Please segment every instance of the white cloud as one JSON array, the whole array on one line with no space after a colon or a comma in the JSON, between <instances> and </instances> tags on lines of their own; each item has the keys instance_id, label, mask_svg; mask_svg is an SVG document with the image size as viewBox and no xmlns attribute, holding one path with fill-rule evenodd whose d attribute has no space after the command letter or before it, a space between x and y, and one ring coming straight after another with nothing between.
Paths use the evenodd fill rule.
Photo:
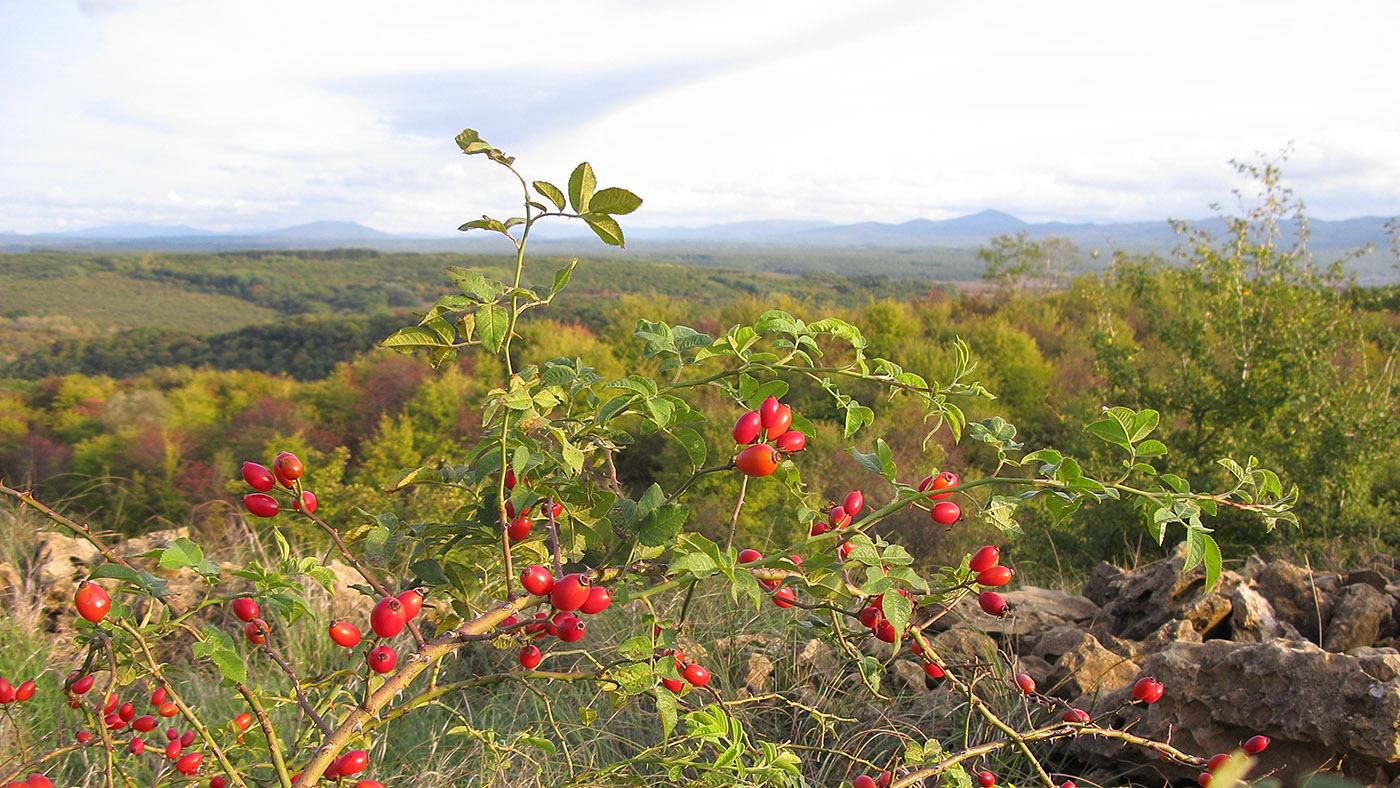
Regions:
<instances>
[{"instance_id":1,"label":"white cloud","mask_svg":"<svg viewBox=\"0 0 1400 788\"><path fill-rule=\"evenodd\" d=\"M1311 4L1182 2L1159 8L1114 2L896 3L546 1L501 12L500 4L441 0L414 4L85 0L81 17L64 8L21 16L0 43L26 42L31 54L0 55L13 74L0 89L11 122L0 125L0 230L33 231L93 222L144 221L222 228L348 218L393 231L446 231L481 210L509 211L515 186L484 162L459 157L442 127L455 117L514 154L532 176L561 180L579 159L590 158L605 183L630 186L648 200L634 224L653 225L780 217L844 220L935 218L995 207L1035 219L1136 219L1201 215L1235 183L1225 161L1296 142L1289 178L1321 217L1400 211L1400 105L1366 87L1400 66L1389 32L1400 28L1400 5L1382 2L1332 2L1324 16Z\"/></svg>"}]
</instances>

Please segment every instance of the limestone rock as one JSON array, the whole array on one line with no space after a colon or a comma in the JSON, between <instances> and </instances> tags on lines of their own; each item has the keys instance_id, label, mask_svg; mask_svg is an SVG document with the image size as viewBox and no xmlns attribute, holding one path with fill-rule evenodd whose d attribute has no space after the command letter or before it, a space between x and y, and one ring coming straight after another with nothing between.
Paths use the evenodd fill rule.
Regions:
<instances>
[{"instance_id":1,"label":"limestone rock","mask_svg":"<svg viewBox=\"0 0 1400 788\"><path fill-rule=\"evenodd\" d=\"M43 595L53 603L71 598L77 584L83 580L102 559L98 550L85 540L67 537L53 532L42 532L36 536L33 563L38 587Z\"/></svg>"},{"instance_id":2,"label":"limestone rock","mask_svg":"<svg viewBox=\"0 0 1400 788\"><path fill-rule=\"evenodd\" d=\"M1383 632L1388 632L1392 620L1391 600L1369 584L1358 583L1348 587L1336 606L1324 632L1323 645L1327 651L1344 652L1360 647L1373 645Z\"/></svg>"},{"instance_id":3,"label":"limestone rock","mask_svg":"<svg viewBox=\"0 0 1400 788\"><path fill-rule=\"evenodd\" d=\"M1134 679L1140 671L1136 663L1103 647L1091 634L1074 627L1062 627L1045 634L1037 644L1035 655L1054 665L1041 691L1067 699L1114 689Z\"/></svg>"},{"instance_id":4,"label":"limestone rock","mask_svg":"<svg viewBox=\"0 0 1400 788\"><path fill-rule=\"evenodd\" d=\"M1198 566L1189 572L1182 572L1185 562L1185 544L1178 546L1168 559L1136 572L1123 572L1102 564L1096 568L1084 588L1085 595L1102 607L1105 624L1113 635L1134 640L1142 639L1170 620L1180 618L1190 621L1195 629L1204 635L1216 629L1231 613L1229 594L1244 581L1237 573L1223 572L1215 589L1205 591L1205 567Z\"/></svg>"},{"instance_id":5,"label":"limestone rock","mask_svg":"<svg viewBox=\"0 0 1400 788\"><path fill-rule=\"evenodd\" d=\"M936 653L943 656L953 656L959 660L989 660L997 653L996 643L990 637L967 626L958 626L934 636L930 644Z\"/></svg>"},{"instance_id":6,"label":"limestone rock","mask_svg":"<svg viewBox=\"0 0 1400 788\"><path fill-rule=\"evenodd\" d=\"M1230 599L1232 607L1231 628L1233 640L1244 642L1266 642L1282 635L1283 631L1268 600L1257 592L1241 584L1232 593Z\"/></svg>"},{"instance_id":7,"label":"limestone rock","mask_svg":"<svg viewBox=\"0 0 1400 788\"><path fill-rule=\"evenodd\" d=\"M1270 602L1278 619L1293 626L1306 638L1315 643L1319 641L1335 602L1335 597L1325 594L1311 582L1309 574L1305 569L1283 561L1274 561L1263 567L1255 577L1255 589Z\"/></svg>"},{"instance_id":8,"label":"limestone rock","mask_svg":"<svg viewBox=\"0 0 1400 788\"><path fill-rule=\"evenodd\" d=\"M1343 578L1344 584L1348 586L1363 583L1372 586L1376 591L1385 592L1387 584L1387 579L1377 568L1367 567L1348 572Z\"/></svg>"},{"instance_id":9,"label":"limestone rock","mask_svg":"<svg viewBox=\"0 0 1400 788\"><path fill-rule=\"evenodd\" d=\"M756 694L768 692L772 689L772 675L774 671L774 664L768 657L758 653L751 653L745 663L743 684L751 692Z\"/></svg>"},{"instance_id":10,"label":"limestone rock","mask_svg":"<svg viewBox=\"0 0 1400 788\"><path fill-rule=\"evenodd\" d=\"M1117 728L1131 723L1136 734L1154 738L1172 737L1173 743L1187 751L1209 753L1227 751L1252 734L1262 732L1275 740L1262 756L1258 774L1280 769L1285 782L1327 763L1340 761L1365 781L1371 780L1368 771L1400 760L1400 731L1394 722L1400 715L1400 657L1376 650L1356 656L1326 652L1307 642L1277 640L1267 643L1236 643L1224 640L1208 640L1202 643L1177 643L1145 659L1141 669L1166 684L1164 698L1149 706L1130 704L1104 721ZM1159 770L1170 779L1189 780L1195 771L1160 762L1154 757L1111 741L1076 739L1070 749L1081 758L1112 758ZM1114 709L1131 697L1130 684L1098 699L1097 709ZM1073 702L1077 705L1094 701L1087 693Z\"/></svg>"},{"instance_id":11,"label":"limestone rock","mask_svg":"<svg viewBox=\"0 0 1400 788\"><path fill-rule=\"evenodd\" d=\"M928 678L920 662L909 659L896 659L892 666L895 685L903 689L919 694L926 694L930 691L927 685Z\"/></svg>"}]
</instances>

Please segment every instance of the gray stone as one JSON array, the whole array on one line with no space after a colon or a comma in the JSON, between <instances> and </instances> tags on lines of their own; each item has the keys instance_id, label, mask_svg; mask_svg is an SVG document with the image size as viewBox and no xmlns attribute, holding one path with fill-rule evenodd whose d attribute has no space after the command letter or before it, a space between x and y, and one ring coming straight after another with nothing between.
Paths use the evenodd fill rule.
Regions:
<instances>
[{"instance_id":1,"label":"gray stone","mask_svg":"<svg viewBox=\"0 0 1400 788\"><path fill-rule=\"evenodd\" d=\"M1360 583L1364 583L1371 586L1378 591L1386 592L1387 578L1377 569L1368 567L1349 572L1342 578L1345 585L1354 585Z\"/></svg>"},{"instance_id":2,"label":"gray stone","mask_svg":"<svg viewBox=\"0 0 1400 788\"><path fill-rule=\"evenodd\" d=\"M1323 646L1327 651L1344 652L1360 647L1372 645L1385 632L1389 630L1392 618L1391 600L1369 584L1359 583L1347 587L1345 592L1334 608L1323 637Z\"/></svg>"},{"instance_id":3,"label":"gray stone","mask_svg":"<svg viewBox=\"0 0 1400 788\"><path fill-rule=\"evenodd\" d=\"M1140 671L1136 663L1103 647L1091 634L1073 627L1062 627L1045 634L1037 644L1035 655L1052 664L1052 669L1040 691L1067 699L1113 689L1134 678Z\"/></svg>"},{"instance_id":4,"label":"gray stone","mask_svg":"<svg viewBox=\"0 0 1400 788\"><path fill-rule=\"evenodd\" d=\"M1114 727L1131 725L1135 733L1151 738L1171 737L1174 744L1187 752L1208 753L1227 751L1255 732L1273 737L1273 745L1261 756L1256 775L1280 770L1278 775L1287 782L1331 762L1342 761L1358 773L1400 761L1400 657L1378 651L1355 656L1326 652L1307 642L1236 643L1223 640L1208 640L1202 643L1177 643L1143 661L1143 674L1154 676L1167 686L1163 698L1150 706L1129 703L1132 685L1126 685L1098 699L1097 709L1122 709L1105 715L1104 723ZM1162 769L1171 778L1188 781L1197 770L1157 761L1156 757L1112 741L1077 739L1070 749L1081 758L1108 758ZM1088 693L1074 701L1077 706L1094 700Z\"/></svg>"},{"instance_id":5,"label":"gray stone","mask_svg":"<svg viewBox=\"0 0 1400 788\"><path fill-rule=\"evenodd\" d=\"M743 685L751 692L756 694L769 692L772 688L772 675L774 671L774 663L767 657L758 653L751 653L745 663Z\"/></svg>"},{"instance_id":6,"label":"gray stone","mask_svg":"<svg viewBox=\"0 0 1400 788\"><path fill-rule=\"evenodd\" d=\"M1206 591L1204 566L1198 566L1188 572L1183 572L1186 555L1183 543L1165 560L1136 572L1116 574L1102 565L1096 569L1085 587L1086 595L1092 593L1091 601L1102 599L1103 618L1111 633L1118 637L1139 640L1153 632L1172 619L1186 619L1203 635L1214 631L1232 612L1229 595L1244 580L1237 573L1223 572L1215 588Z\"/></svg>"},{"instance_id":7,"label":"gray stone","mask_svg":"<svg viewBox=\"0 0 1400 788\"><path fill-rule=\"evenodd\" d=\"M1232 639L1241 642L1265 642L1281 636L1282 630L1271 605L1266 598L1246 586L1242 585L1235 588L1230 597L1232 608L1231 625Z\"/></svg>"},{"instance_id":8,"label":"gray stone","mask_svg":"<svg viewBox=\"0 0 1400 788\"><path fill-rule=\"evenodd\" d=\"M892 666L895 685L904 689L919 694L926 694L930 691L927 685L928 677L919 661L907 659L896 659Z\"/></svg>"},{"instance_id":9,"label":"gray stone","mask_svg":"<svg viewBox=\"0 0 1400 788\"><path fill-rule=\"evenodd\" d=\"M1255 589L1269 601L1278 619L1291 625L1306 638L1315 643L1319 642L1335 602L1335 597L1324 593L1313 583L1308 571L1295 565L1281 561L1273 561L1266 566L1255 576Z\"/></svg>"},{"instance_id":10,"label":"gray stone","mask_svg":"<svg viewBox=\"0 0 1400 788\"><path fill-rule=\"evenodd\" d=\"M995 658L997 651L996 643L990 637L967 626L957 626L934 636L930 644L936 653L941 656L955 656L963 660L977 660L986 661Z\"/></svg>"}]
</instances>

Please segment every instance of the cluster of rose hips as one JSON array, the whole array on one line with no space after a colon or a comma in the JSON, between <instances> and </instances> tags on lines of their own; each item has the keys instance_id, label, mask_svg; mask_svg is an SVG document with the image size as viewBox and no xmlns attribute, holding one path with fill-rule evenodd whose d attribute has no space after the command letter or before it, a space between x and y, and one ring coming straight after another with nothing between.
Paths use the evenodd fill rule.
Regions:
<instances>
[{"instance_id":1,"label":"cluster of rose hips","mask_svg":"<svg viewBox=\"0 0 1400 788\"><path fill-rule=\"evenodd\" d=\"M138 715L136 705L131 702L122 702L116 693L109 694L102 708L103 722L107 729L115 732L129 727L134 734L152 733L156 729L160 719L173 717L179 713L179 706L170 699L166 688L158 685L148 699L154 713ZM164 732L167 743L161 750L163 757L174 763L175 771L187 776L195 775L203 763L204 755L199 752L186 752L196 741L197 736L194 730L180 731L172 726ZM77 708L81 706L80 698L94 687L94 675L70 673L65 683L70 707ZM138 735L125 742L125 748L131 756L141 756L147 749L147 742ZM78 730L75 740L81 745L90 745L95 737L89 730ZM251 724L252 718L250 714L241 714L233 720L241 733ZM217 776L210 779L210 788L223 788L226 784L225 778ZM49 784L36 781L32 774L27 785L32 786Z\"/></svg>"},{"instance_id":2,"label":"cluster of rose hips","mask_svg":"<svg viewBox=\"0 0 1400 788\"><path fill-rule=\"evenodd\" d=\"M379 639L388 640L400 634L422 609L424 598L422 590L410 587L396 595L385 596L377 601L370 613L370 627ZM379 643L366 652L366 660L370 669L379 674L388 674L396 668L398 656L394 649L386 643ZM335 644L348 649L356 648L363 640L360 629L347 621L339 620L331 623L328 628L329 637Z\"/></svg>"},{"instance_id":3,"label":"cluster of rose hips","mask_svg":"<svg viewBox=\"0 0 1400 788\"><path fill-rule=\"evenodd\" d=\"M423 594L417 588L406 590L396 596L385 597L376 604L371 613L370 624L378 636L386 639L398 635L422 608ZM244 632L248 641L256 645L266 642L269 627L263 619L259 618L260 608L256 600L250 597L240 597L232 601L231 608L237 618L247 623ZM327 768L323 776L337 781L340 777L349 777L364 770L368 764L368 754L363 750L352 750L337 757ZM363 640L359 629L346 621L336 621L329 626L329 635L333 642L345 648L355 648ZM397 655L389 645L381 644L369 651L366 658L370 668L380 674L392 671L397 663ZM234 720L242 731L251 723L251 715L242 714ZM378 781L362 780L354 788L384 788ZM223 784L211 780L211 788L222 788Z\"/></svg>"},{"instance_id":4,"label":"cluster of rose hips","mask_svg":"<svg viewBox=\"0 0 1400 788\"><path fill-rule=\"evenodd\" d=\"M520 580L526 591L535 596L547 596L555 612L541 611L521 627L517 617L511 615L500 624L504 631L520 629L533 640L546 636L554 636L567 643L577 642L585 635L586 624L576 613L592 615L603 611L611 604L612 594L605 586L593 585L586 573L571 573L557 579L542 565L530 565L521 573ZM533 670L543 661L543 652L533 643L528 643L519 648L518 659L523 668Z\"/></svg>"},{"instance_id":5,"label":"cluster of rose hips","mask_svg":"<svg viewBox=\"0 0 1400 788\"><path fill-rule=\"evenodd\" d=\"M507 534L512 542L518 542L528 538L534 525L529 506L517 514L513 503L507 499L505 507L508 523L506 529ZM547 501L550 517L556 521L562 516L564 509L558 501ZM513 490L517 484L517 478L513 470L507 469L505 473L505 486L507 490Z\"/></svg>"},{"instance_id":6,"label":"cluster of rose hips","mask_svg":"<svg viewBox=\"0 0 1400 788\"><path fill-rule=\"evenodd\" d=\"M1197 776L1196 781L1201 788L1208 788L1213 780L1213 774L1230 759L1231 753L1218 753L1208 760L1206 770ZM1264 751L1271 743L1270 738L1262 735L1256 735L1242 743L1241 748L1250 755L1256 755Z\"/></svg>"},{"instance_id":7,"label":"cluster of rose hips","mask_svg":"<svg viewBox=\"0 0 1400 788\"><path fill-rule=\"evenodd\" d=\"M737 444L746 446L735 459L735 467L747 477L761 477L770 475L776 471L785 456L801 451L806 447L806 437L802 432L791 429L792 415L790 406L781 404L775 396L769 396L764 400L759 409L746 412L736 422L732 432L733 438Z\"/></svg>"},{"instance_id":8,"label":"cluster of rose hips","mask_svg":"<svg viewBox=\"0 0 1400 788\"><path fill-rule=\"evenodd\" d=\"M841 531L847 528L859 514L863 508L863 494L857 489L847 494L841 504L834 506L829 510L827 520L814 522L809 532L813 538L832 531ZM837 547L837 555L844 561L855 547L851 541L842 541Z\"/></svg>"},{"instance_id":9,"label":"cluster of rose hips","mask_svg":"<svg viewBox=\"0 0 1400 788\"><path fill-rule=\"evenodd\" d=\"M0 676L0 705L6 705L16 702L24 702L30 700L36 692L36 684L34 680L26 680L17 686L13 685L7 678Z\"/></svg>"},{"instance_id":10,"label":"cluster of rose hips","mask_svg":"<svg viewBox=\"0 0 1400 788\"><path fill-rule=\"evenodd\" d=\"M951 525L957 522L961 517L961 510L957 503L947 499L952 498L953 492L945 492L932 495L931 499L939 502L934 504L930 512L930 516L933 521L941 525ZM958 475L952 472L945 471L940 473L925 477L918 486L920 492L934 491L957 487L960 481Z\"/></svg>"},{"instance_id":11,"label":"cluster of rose hips","mask_svg":"<svg viewBox=\"0 0 1400 788\"><path fill-rule=\"evenodd\" d=\"M852 788L887 788L892 780L892 772L888 770L882 772L877 776L873 778L868 775L860 775L854 778L852 782Z\"/></svg>"},{"instance_id":12,"label":"cluster of rose hips","mask_svg":"<svg viewBox=\"0 0 1400 788\"><path fill-rule=\"evenodd\" d=\"M771 597L777 606L783 608L790 608L794 605L796 598L794 589L789 586L781 586L781 580L776 580L759 578L758 583L764 588L771 593ZM759 551L749 548L740 551L737 557L737 563L742 564L756 563L763 560L763 556ZM789 556L790 560L800 568L802 564L802 557L794 554Z\"/></svg>"},{"instance_id":13,"label":"cluster of rose hips","mask_svg":"<svg viewBox=\"0 0 1400 788\"><path fill-rule=\"evenodd\" d=\"M986 545L977 551L969 560L969 569L976 573L976 583L984 587L1001 587L1010 582L1015 573L1013 569L999 565L1000 555L999 548L993 545ZM992 591L984 591L978 596L979 607L990 616L1002 617L1009 612L1010 606L1000 594Z\"/></svg>"},{"instance_id":14,"label":"cluster of rose hips","mask_svg":"<svg viewBox=\"0 0 1400 788\"><path fill-rule=\"evenodd\" d=\"M304 465L293 453L282 451L276 457L271 470L260 464L252 462L243 462L241 469L242 478L258 492L245 495L243 499L245 508L256 517L269 518L276 516L281 509L278 499L269 494L278 483L293 493L292 508L297 511L304 511L308 514L314 513L317 507L317 499L313 493L301 489L299 481L304 474Z\"/></svg>"},{"instance_id":15,"label":"cluster of rose hips","mask_svg":"<svg viewBox=\"0 0 1400 788\"><path fill-rule=\"evenodd\" d=\"M684 683L680 679L661 678L660 682L664 688L675 694L679 694L683 691L685 682L697 688L703 688L711 682L711 675L707 669L697 663L687 661L684 653L681 649L659 648L654 653L659 657L672 656L677 670L684 679ZM653 625L653 638L659 637L664 629L659 625Z\"/></svg>"},{"instance_id":16,"label":"cluster of rose hips","mask_svg":"<svg viewBox=\"0 0 1400 788\"><path fill-rule=\"evenodd\" d=\"M13 781L6 784L3 788L55 788L54 784L43 774L35 773L28 776L25 781Z\"/></svg>"}]
</instances>

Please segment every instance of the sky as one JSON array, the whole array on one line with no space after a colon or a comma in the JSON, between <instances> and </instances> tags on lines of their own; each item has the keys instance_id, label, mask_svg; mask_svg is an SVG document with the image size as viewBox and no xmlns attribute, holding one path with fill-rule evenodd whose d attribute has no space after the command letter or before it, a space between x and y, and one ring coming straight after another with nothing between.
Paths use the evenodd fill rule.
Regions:
<instances>
[{"instance_id":1,"label":"sky","mask_svg":"<svg viewBox=\"0 0 1400 788\"><path fill-rule=\"evenodd\" d=\"M623 226L692 226L757 219L900 222L998 209L1031 221L1131 221L1203 217L1244 184L1227 162L1288 153L1284 177L1317 219L1400 215L1400 103L1393 92L1400 69L1400 4L1391 0L1231 2L1022 1L622 0L499 2L440 0L305 2L301 0L0 0L0 232L28 233L138 223L243 231L327 220L357 222L385 231L449 235L468 218L518 213L519 184L481 156L463 157L452 138L467 126L512 156L527 178L563 183L578 161L591 161L601 185L629 187L646 202Z\"/></svg>"}]
</instances>

